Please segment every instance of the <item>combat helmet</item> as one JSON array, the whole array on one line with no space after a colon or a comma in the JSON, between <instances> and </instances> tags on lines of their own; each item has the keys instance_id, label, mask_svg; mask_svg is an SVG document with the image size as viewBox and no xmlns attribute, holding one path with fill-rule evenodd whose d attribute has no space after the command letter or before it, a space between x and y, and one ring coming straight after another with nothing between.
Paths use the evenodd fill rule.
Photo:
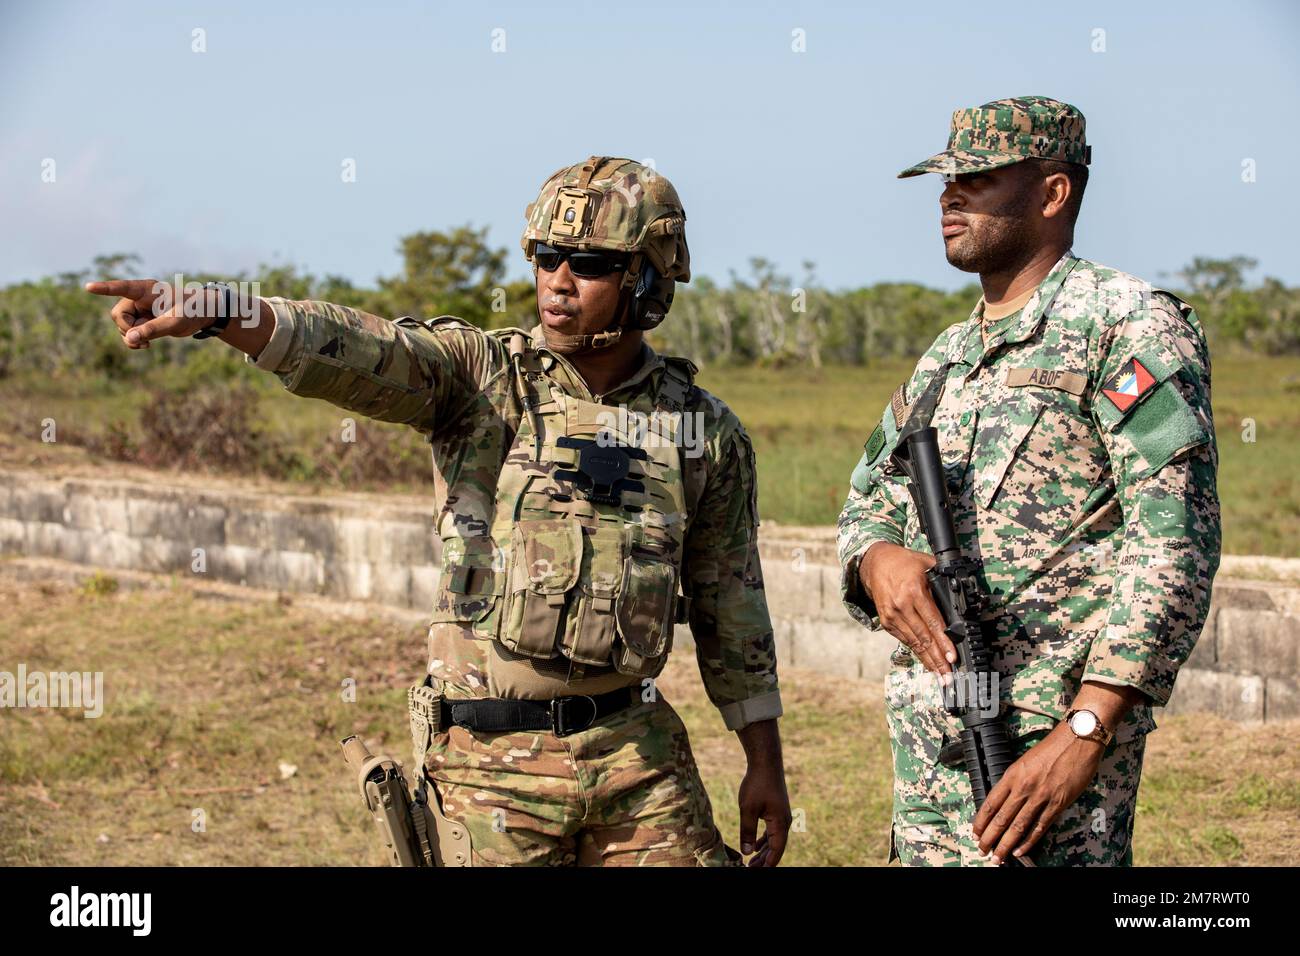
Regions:
<instances>
[{"instance_id":1,"label":"combat helmet","mask_svg":"<svg viewBox=\"0 0 1300 956\"><path fill-rule=\"evenodd\" d=\"M676 282L690 280L689 253L684 230L685 214L674 186L652 167L625 158L593 156L580 163L558 170L545 181L537 199L526 208L527 224L520 243L529 262L534 264L537 243L585 251L598 250L629 253L632 259L624 276L613 328L593 336L582 336L584 347L604 348L617 342L624 328L648 330L660 325L671 306Z\"/></svg>"}]
</instances>

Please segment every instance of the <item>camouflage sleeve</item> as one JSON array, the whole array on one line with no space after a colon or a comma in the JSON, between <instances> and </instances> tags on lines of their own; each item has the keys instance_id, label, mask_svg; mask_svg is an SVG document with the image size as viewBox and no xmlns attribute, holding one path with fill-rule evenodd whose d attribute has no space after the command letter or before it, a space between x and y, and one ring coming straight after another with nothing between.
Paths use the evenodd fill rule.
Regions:
<instances>
[{"instance_id":1,"label":"camouflage sleeve","mask_svg":"<svg viewBox=\"0 0 1300 956\"><path fill-rule=\"evenodd\" d=\"M917 364L910 378L897 392L865 444L863 454L851 476L848 496L838 520L837 547L842 570L841 593L844 605L853 618L867 627L879 627L877 607L863 589L859 574L861 560L871 545L884 541L899 545L906 545L904 534L908 510L912 506L905 479L889 459L897 443L899 417L905 413L907 405L925 388L930 376L944 364L951 327L940 335Z\"/></svg>"},{"instance_id":2,"label":"camouflage sleeve","mask_svg":"<svg viewBox=\"0 0 1300 956\"><path fill-rule=\"evenodd\" d=\"M755 459L750 440L739 427L726 438L696 506L685 546L684 589L690 600L689 617L700 673L710 701L718 708L727 728L735 731L757 721L779 717L783 711L777 682L775 641L765 595L758 548Z\"/></svg>"},{"instance_id":3,"label":"camouflage sleeve","mask_svg":"<svg viewBox=\"0 0 1300 956\"><path fill-rule=\"evenodd\" d=\"M1211 413L1208 351L1194 311L1186 314L1161 295L1109 328L1100 329L1095 350L1093 413L1108 451L1124 528L1113 562L1113 583L1106 629L1094 638L1082 679L1138 687L1158 706L1168 703L1178 669L1188 659L1205 621L1221 546L1219 502L1216 487L1217 454Z\"/></svg>"},{"instance_id":4,"label":"camouflage sleeve","mask_svg":"<svg viewBox=\"0 0 1300 956\"><path fill-rule=\"evenodd\" d=\"M410 425L427 434L459 415L473 400L502 362L481 330L459 320L432 320L426 323L406 317L393 322L356 309L323 302L268 298L277 322L270 340L251 364L275 373L289 392L304 397L319 398L372 419Z\"/></svg>"},{"instance_id":5,"label":"camouflage sleeve","mask_svg":"<svg viewBox=\"0 0 1300 956\"><path fill-rule=\"evenodd\" d=\"M904 479L890 473L887 453L878 450L873 462L866 453L853 474L847 499L838 519L837 548L842 569L841 590L843 603L853 618L868 627L878 627L878 614L875 603L862 587L859 571L860 563L866 552L873 544L884 541L900 545L905 544L904 533L909 498ZM884 426L883 420L873 435L877 435Z\"/></svg>"}]
</instances>

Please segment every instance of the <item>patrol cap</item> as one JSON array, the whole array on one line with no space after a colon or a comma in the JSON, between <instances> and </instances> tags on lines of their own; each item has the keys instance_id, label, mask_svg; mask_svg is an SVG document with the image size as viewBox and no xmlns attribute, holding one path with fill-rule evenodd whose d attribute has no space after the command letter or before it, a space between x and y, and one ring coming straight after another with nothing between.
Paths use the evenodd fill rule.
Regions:
<instances>
[{"instance_id":1,"label":"patrol cap","mask_svg":"<svg viewBox=\"0 0 1300 956\"><path fill-rule=\"evenodd\" d=\"M1050 159L1084 165L1090 165L1090 148L1085 141L1085 118L1075 106L1053 99L1034 95L995 100L977 107L956 110L953 114L948 149L901 172L898 179L934 172L951 176L999 168L1030 158Z\"/></svg>"}]
</instances>

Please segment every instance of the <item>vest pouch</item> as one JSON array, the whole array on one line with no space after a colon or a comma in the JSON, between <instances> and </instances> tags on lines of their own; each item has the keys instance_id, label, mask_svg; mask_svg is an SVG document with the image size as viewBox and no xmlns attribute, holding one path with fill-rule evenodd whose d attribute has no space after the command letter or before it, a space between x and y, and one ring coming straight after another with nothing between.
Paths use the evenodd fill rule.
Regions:
<instances>
[{"instance_id":1,"label":"vest pouch","mask_svg":"<svg viewBox=\"0 0 1300 956\"><path fill-rule=\"evenodd\" d=\"M494 619L489 619L503 590L504 578L497 561L494 540L486 534L466 537L450 536L442 539L442 565L439 590L431 623L473 623L477 633L486 628L483 636L494 636Z\"/></svg>"},{"instance_id":2,"label":"vest pouch","mask_svg":"<svg viewBox=\"0 0 1300 956\"><path fill-rule=\"evenodd\" d=\"M549 658L556 656L560 629L570 592L578 581L583 552L582 528L575 518L520 520L512 530L512 562L509 581L510 607L508 619L502 629L500 640L510 650L530 657Z\"/></svg>"},{"instance_id":3,"label":"vest pouch","mask_svg":"<svg viewBox=\"0 0 1300 956\"><path fill-rule=\"evenodd\" d=\"M622 580L624 557L624 534L621 526L598 526L583 529L584 545L576 613L567 624L563 642L563 653L575 662L594 665L610 666L616 633L615 604Z\"/></svg>"},{"instance_id":4,"label":"vest pouch","mask_svg":"<svg viewBox=\"0 0 1300 956\"><path fill-rule=\"evenodd\" d=\"M678 571L675 565L661 557L633 551L624 561L622 582L615 609L616 624L621 646L615 655L614 666L621 673L651 677L660 670L670 646L673 623L672 615L677 587Z\"/></svg>"}]
</instances>

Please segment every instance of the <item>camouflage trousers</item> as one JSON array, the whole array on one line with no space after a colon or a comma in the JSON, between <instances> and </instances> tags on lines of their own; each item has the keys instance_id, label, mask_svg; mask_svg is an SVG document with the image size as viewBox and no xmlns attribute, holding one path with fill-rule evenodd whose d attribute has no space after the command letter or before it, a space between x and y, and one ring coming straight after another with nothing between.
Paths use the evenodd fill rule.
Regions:
<instances>
[{"instance_id":1,"label":"camouflage trousers","mask_svg":"<svg viewBox=\"0 0 1300 956\"><path fill-rule=\"evenodd\" d=\"M992 866L983 859L973 832L975 805L968 777L960 762L951 767L938 759L943 746L959 737L960 721L927 696L913 700L898 692L897 672L891 676L886 711L894 763L893 813L889 861L898 858L904 866ZM1036 866L1131 866L1132 836L1146 734L1139 734L1109 743L1092 784L1066 809L1030 852ZM1017 738L1017 757L1024 754L1047 734L1047 728ZM922 669L916 663L909 676L914 680Z\"/></svg>"},{"instance_id":2,"label":"camouflage trousers","mask_svg":"<svg viewBox=\"0 0 1300 956\"><path fill-rule=\"evenodd\" d=\"M738 866L741 857L726 845L713 820L710 802L696 767L683 723L666 701L660 699L613 714L588 729L562 738L547 732L481 733L454 726L434 736L425 767L447 817L464 825L470 835L472 863L476 866L542 865L555 866Z\"/></svg>"}]
</instances>

